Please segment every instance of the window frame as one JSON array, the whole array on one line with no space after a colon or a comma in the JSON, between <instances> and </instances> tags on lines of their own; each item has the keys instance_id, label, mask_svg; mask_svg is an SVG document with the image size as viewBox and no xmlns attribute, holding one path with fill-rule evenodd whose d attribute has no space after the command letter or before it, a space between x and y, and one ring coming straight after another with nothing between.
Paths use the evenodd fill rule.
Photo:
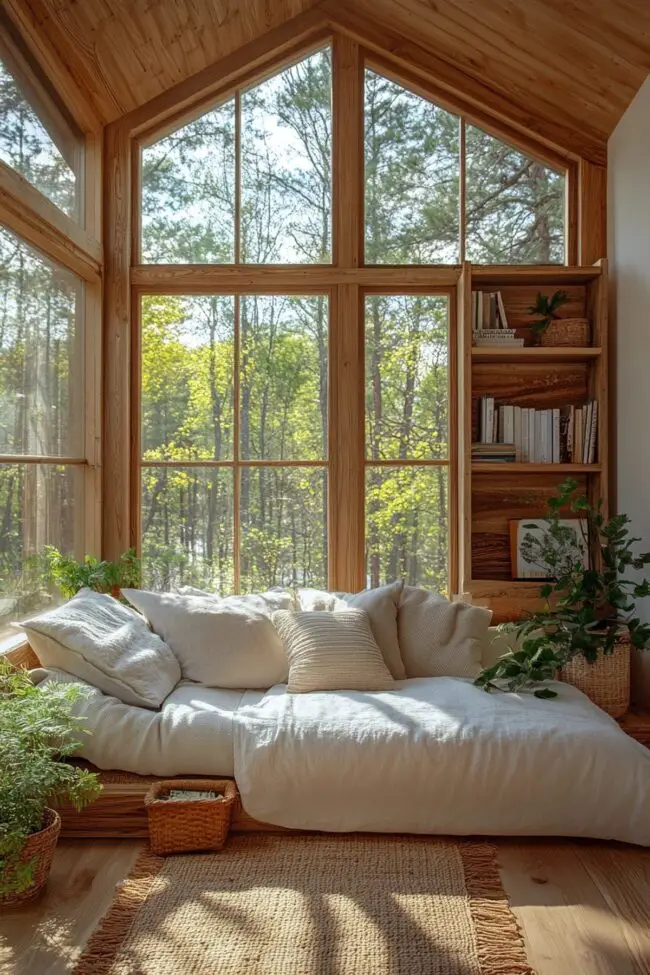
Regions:
<instances>
[{"instance_id":1,"label":"window frame","mask_svg":"<svg viewBox=\"0 0 650 975\"><path fill-rule=\"evenodd\" d=\"M0 11L0 44L12 53L11 73L46 129L51 130L37 107L42 104L53 117L53 124L67 128L78 142L77 221L62 211L19 173L0 161L0 224L48 261L75 275L82 284L78 313L78 326L83 336L83 378L84 438L79 457L29 457L0 454L0 463L59 465L67 463L83 471L83 531L76 557L101 554L102 450L101 398L102 394L102 305L103 301L102 192L102 124L59 63L42 58L40 48L35 54L23 35L23 25L4 11ZM23 634L0 641L0 653L25 642ZM61 97L50 79L61 83Z\"/></svg>"},{"instance_id":2,"label":"window frame","mask_svg":"<svg viewBox=\"0 0 650 975\"><path fill-rule=\"evenodd\" d=\"M552 148L537 138L434 82L434 75L406 68L399 58L364 45L364 40L320 23L307 29L301 38L284 39L282 48L256 51L254 58L234 57L220 66L173 105L170 98L158 99L148 112L138 110L115 131L116 142L123 139L122 177L132 203L132 219L125 239L131 255L128 277L129 316L133 326L130 362L131 404L129 410L131 438L130 467L133 472L133 449L141 416L133 363L139 360L139 294L264 293L330 293L329 461L328 566L330 587L348 591L365 587L365 477L364 336L365 294L445 294L449 303L450 370L449 433L449 593L458 591L460 534L459 513L459 440L458 283L464 265L372 265L364 263L364 72L368 66L536 159L566 173L565 263L576 264L578 251L578 192L583 180L577 157ZM139 190L141 145L150 144L246 87L276 73L329 43L332 47L333 131L332 190L332 265L145 265L140 262ZM128 504L115 492L111 500L113 512L127 512L129 544L139 545L139 477L131 477ZM109 527L109 550L118 551L120 532ZM118 477L122 477L128 462L121 460ZM461 206L464 198L464 173L461 177Z\"/></svg>"}]
</instances>

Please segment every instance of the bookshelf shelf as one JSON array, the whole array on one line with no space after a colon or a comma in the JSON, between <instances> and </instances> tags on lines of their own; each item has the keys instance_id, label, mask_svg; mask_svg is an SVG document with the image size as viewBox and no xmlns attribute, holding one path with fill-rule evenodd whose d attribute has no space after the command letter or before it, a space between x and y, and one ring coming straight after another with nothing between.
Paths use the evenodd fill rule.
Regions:
<instances>
[{"instance_id":1,"label":"bookshelf shelf","mask_svg":"<svg viewBox=\"0 0 650 975\"><path fill-rule=\"evenodd\" d=\"M558 362L565 362L588 361L596 359L601 355L601 349L593 347L558 347L554 348L532 347L481 347L473 346L471 350L472 362L528 362L544 364Z\"/></svg>"},{"instance_id":2,"label":"bookshelf shelf","mask_svg":"<svg viewBox=\"0 0 650 975\"><path fill-rule=\"evenodd\" d=\"M493 623L517 618L540 607L539 582L511 579L510 521L543 518L548 502L563 478L572 476L593 504L601 497L608 509L608 370L607 265L604 259L591 267L512 267L463 265L457 291L458 327L458 349L459 507L458 592L467 592L493 610ZM549 412L597 401L597 429L594 464L508 463L474 459L472 445L477 432L477 407L484 396L493 400L495 408L504 405ZM589 319L593 347L543 347L535 345L530 325L537 319L530 311L539 292L550 294L559 289L568 292L563 317ZM474 291L500 292L504 319L527 344L523 347L473 346Z\"/></svg>"},{"instance_id":3,"label":"bookshelf shelf","mask_svg":"<svg viewBox=\"0 0 650 975\"><path fill-rule=\"evenodd\" d=\"M562 464L552 463L546 464L524 463L485 462L473 462L471 466L472 473L477 474L535 474L594 474L601 473L603 467L599 464Z\"/></svg>"}]
</instances>

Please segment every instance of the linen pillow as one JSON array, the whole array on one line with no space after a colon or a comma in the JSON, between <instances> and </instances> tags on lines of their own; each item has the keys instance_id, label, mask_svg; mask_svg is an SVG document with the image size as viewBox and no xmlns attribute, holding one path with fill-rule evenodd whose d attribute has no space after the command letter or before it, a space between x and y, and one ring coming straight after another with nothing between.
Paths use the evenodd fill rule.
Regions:
<instances>
[{"instance_id":1,"label":"linen pillow","mask_svg":"<svg viewBox=\"0 0 650 975\"><path fill-rule=\"evenodd\" d=\"M146 618L154 631L168 643L179 661L183 677L212 687L265 689L287 680L288 662L282 642L271 621L269 611L263 613L247 604L244 597L237 597L237 603L212 597L150 592L125 588L122 593Z\"/></svg>"},{"instance_id":2,"label":"linen pillow","mask_svg":"<svg viewBox=\"0 0 650 975\"><path fill-rule=\"evenodd\" d=\"M169 646L157 635L151 632L142 618L131 609L109 596L83 588L67 603L20 624L44 667L63 670L127 704L148 708L158 708L182 677L179 665Z\"/></svg>"},{"instance_id":3,"label":"linen pillow","mask_svg":"<svg viewBox=\"0 0 650 975\"><path fill-rule=\"evenodd\" d=\"M178 594L198 596L218 601L223 605L240 606L256 610L270 617L275 610L288 609L294 610L298 609L297 601L293 593L289 590L278 588L259 593L240 594L223 597L215 593L189 586L184 586L177 590Z\"/></svg>"},{"instance_id":4,"label":"linen pillow","mask_svg":"<svg viewBox=\"0 0 650 975\"><path fill-rule=\"evenodd\" d=\"M300 611L329 611L336 612L351 607L363 609L367 611L373 636L381 650L386 664L395 680L405 679L406 673L400 650L397 625L398 606L403 588L403 582L400 581L373 589L365 590L355 594L347 593L331 593L314 589L299 589L297 596Z\"/></svg>"},{"instance_id":5,"label":"linen pillow","mask_svg":"<svg viewBox=\"0 0 650 975\"><path fill-rule=\"evenodd\" d=\"M394 689L395 683L385 663L380 649L373 637L368 615L364 610L353 608L335 612L323 611L293 612L280 610L273 615L273 621L284 643L289 662L288 691L296 693L323 690L355 690L376 691Z\"/></svg>"},{"instance_id":6,"label":"linen pillow","mask_svg":"<svg viewBox=\"0 0 650 975\"><path fill-rule=\"evenodd\" d=\"M474 678L478 675L481 669L482 654L488 638L488 630L492 614L489 610L461 602L451 603L439 594L415 587L405 586L398 611L398 633L401 652L408 677L433 677L440 676Z\"/></svg>"}]
</instances>

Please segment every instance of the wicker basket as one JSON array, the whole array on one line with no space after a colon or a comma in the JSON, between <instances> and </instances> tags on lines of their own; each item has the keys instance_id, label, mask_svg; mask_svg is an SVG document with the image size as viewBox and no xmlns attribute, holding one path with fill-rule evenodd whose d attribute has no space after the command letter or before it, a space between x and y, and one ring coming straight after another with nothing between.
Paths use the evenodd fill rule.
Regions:
<instances>
[{"instance_id":1,"label":"wicker basket","mask_svg":"<svg viewBox=\"0 0 650 975\"><path fill-rule=\"evenodd\" d=\"M615 718L621 717L629 710L630 698L630 663L631 653L629 637L625 636L618 639L613 653L609 655L601 654L595 663L591 664L581 655L576 657L559 672L559 679L575 686L584 693L599 707Z\"/></svg>"},{"instance_id":2,"label":"wicker basket","mask_svg":"<svg viewBox=\"0 0 650 975\"><path fill-rule=\"evenodd\" d=\"M61 827L61 820L59 814L54 810L46 808L44 815L44 826L42 830L29 836L20 855L19 862L25 864L34 859L36 860L33 879L32 883L29 888L21 893L4 895L0 895L0 907L2 908L31 901L41 893L47 881Z\"/></svg>"},{"instance_id":3,"label":"wicker basket","mask_svg":"<svg viewBox=\"0 0 650 975\"><path fill-rule=\"evenodd\" d=\"M547 347L569 346L578 347L588 347L590 343L590 328L588 320L584 318L567 318L552 321L541 335L541 345Z\"/></svg>"},{"instance_id":4,"label":"wicker basket","mask_svg":"<svg viewBox=\"0 0 650 975\"><path fill-rule=\"evenodd\" d=\"M151 787L144 800L148 815L150 844L153 852L162 856L174 853L221 849L225 843L229 831L233 804L238 794L234 781L223 779L176 779L157 782ZM169 801L165 798L172 790L208 791L221 792L224 799L211 799L180 801Z\"/></svg>"}]
</instances>

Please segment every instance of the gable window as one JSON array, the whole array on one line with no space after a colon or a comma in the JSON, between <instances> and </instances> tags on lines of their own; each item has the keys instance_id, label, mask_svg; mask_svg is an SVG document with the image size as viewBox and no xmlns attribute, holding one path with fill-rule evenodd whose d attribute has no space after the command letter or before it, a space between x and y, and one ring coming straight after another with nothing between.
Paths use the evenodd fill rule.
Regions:
<instances>
[{"instance_id":1,"label":"gable window","mask_svg":"<svg viewBox=\"0 0 650 975\"><path fill-rule=\"evenodd\" d=\"M475 263L499 264L560 264L565 262L565 175L471 124L369 67L365 73L365 259L367 264L458 264L461 254Z\"/></svg>"},{"instance_id":2,"label":"gable window","mask_svg":"<svg viewBox=\"0 0 650 975\"><path fill-rule=\"evenodd\" d=\"M331 262L331 53L328 46L258 84L238 91L217 107L142 150L142 260L148 263L173 263L320 264Z\"/></svg>"},{"instance_id":3,"label":"gable window","mask_svg":"<svg viewBox=\"0 0 650 975\"><path fill-rule=\"evenodd\" d=\"M22 176L69 217L80 222L81 206L81 173L83 153L82 139L66 112L32 66L27 69L20 45L0 22L0 160Z\"/></svg>"}]
</instances>

